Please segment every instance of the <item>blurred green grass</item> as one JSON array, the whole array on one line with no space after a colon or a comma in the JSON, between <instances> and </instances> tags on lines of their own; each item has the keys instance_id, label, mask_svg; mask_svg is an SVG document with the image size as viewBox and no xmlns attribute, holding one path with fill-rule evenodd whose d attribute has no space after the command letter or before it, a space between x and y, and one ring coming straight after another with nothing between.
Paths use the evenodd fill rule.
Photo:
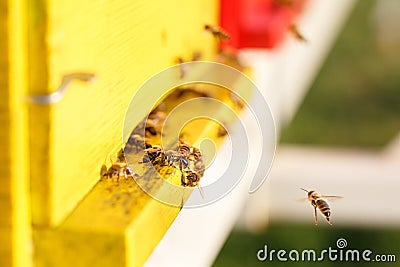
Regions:
<instances>
[{"instance_id":1,"label":"blurred green grass","mask_svg":"<svg viewBox=\"0 0 400 267\"><path fill-rule=\"evenodd\" d=\"M284 224L272 224L263 232L256 235L245 232L237 231L233 232L230 236L213 266L216 267L273 266L322 266L326 267L335 266L380 266L393 267L399 265L400 253L398 245L400 244L400 231L396 229L364 228L358 229L324 225L316 226L312 224L306 225ZM267 244L269 251L273 249L277 251L282 249L288 252L294 249L299 251L301 256L301 251L309 249L315 250L318 259L320 251L330 248L337 249L336 242L339 238L344 238L347 242L347 247L343 249L344 253L348 249L357 250L362 253L366 248L374 252L369 256L372 260L377 254L386 255L396 255L396 262L386 262L382 263L361 261L330 261L327 254L322 262L292 261L282 262L277 260L275 251L275 260L262 262L257 259L257 252Z\"/></svg>"},{"instance_id":2,"label":"blurred green grass","mask_svg":"<svg viewBox=\"0 0 400 267\"><path fill-rule=\"evenodd\" d=\"M399 133L400 127L400 48L393 51L382 51L378 45L371 17L376 0L360 0L357 4L321 71L292 122L283 131L281 143L297 143L317 145L332 145L352 147L381 148ZM325 226L286 224L270 224L267 230L257 235L235 230L230 236L215 262L213 267L266 266L308 266L312 265L325 266L384 266L388 267L397 266L400 259L400 229L368 228ZM273 250L312 249L319 251L330 246L334 249L336 240L341 237L347 239L350 249L370 249L375 253L396 255L397 263L339 262L326 261L317 263L305 262L259 262L255 254L266 244Z\"/></svg>"},{"instance_id":3,"label":"blurred green grass","mask_svg":"<svg viewBox=\"0 0 400 267\"><path fill-rule=\"evenodd\" d=\"M294 143L376 148L382 147L398 134L400 129L400 48L390 51L383 51L378 44L376 28L371 17L375 0L363 0L358 2L321 71L292 122L283 130L281 143Z\"/></svg>"}]
</instances>

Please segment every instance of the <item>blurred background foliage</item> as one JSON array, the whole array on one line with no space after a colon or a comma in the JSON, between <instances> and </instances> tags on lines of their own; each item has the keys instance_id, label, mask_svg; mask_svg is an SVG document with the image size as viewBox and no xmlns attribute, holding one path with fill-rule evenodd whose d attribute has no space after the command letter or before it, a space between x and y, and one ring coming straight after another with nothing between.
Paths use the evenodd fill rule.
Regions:
<instances>
[{"instance_id":1,"label":"blurred background foliage","mask_svg":"<svg viewBox=\"0 0 400 267\"><path fill-rule=\"evenodd\" d=\"M271 224L263 233L253 234L247 232L237 231L231 234L224 247L213 266L218 267L281 266L315 266L315 265L327 267L334 266L380 266L393 267L399 265L399 258L400 231L396 229L364 228L351 228L319 225L317 228L314 224L306 225L300 225L280 223L281 224ZM288 254L290 250L295 249L301 253L302 250L311 249L316 251L318 259L319 252L330 247L337 250L336 241L340 238L344 238L347 242L347 249L357 249L361 254L363 250L368 249L374 252L369 256L372 260L376 254L386 255L391 254L396 255L396 262L386 262L382 263L359 261L330 261L326 254L323 262L293 261L281 262L276 259L271 261L266 261L262 262L257 259L257 252L267 244L269 250L275 249L277 251L283 248Z\"/></svg>"},{"instance_id":2,"label":"blurred background foliage","mask_svg":"<svg viewBox=\"0 0 400 267\"><path fill-rule=\"evenodd\" d=\"M382 13L377 6L377 0L359 0L356 5L348 21L298 112L291 123L283 131L281 142L311 145L328 145L374 149L381 148L387 144L400 132L400 33L398 29L400 22ZM368 248L376 254L396 254L397 263L381 263L376 266L398 266L400 259L400 229L389 229L382 227L361 228L353 226L305 225L283 222L270 222L267 229L257 234L236 230L230 236L214 264L215 267L256 266L282 266L286 264L298 266L310 266L311 262L258 262L256 252L266 244L273 250L312 249L319 251L329 247L336 248L336 240L341 237L347 239L349 248L362 250ZM327 260L315 264L319 266L369 266L377 263L359 262L333 262ZM399 203L391 203L395 206Z\"/></svg>"},{"instance_id":3,"label":"blurred background foliage","mask_svg":"<svg viewBox=\"0 0 400 267\"><path fill-rule=\"evenodd\" d=\"M286 143L296 143L322 145L333 145L376 148L385 145L399 132L400 126L400 32L398 28L400 21L392 22L377 14L376 0L363 0L358 2L354 10L325 63L321 71L292 122L283 132L281 142ZM393 41L388 40L389 38L398 39Z\"/></svg>"}]
</instances>

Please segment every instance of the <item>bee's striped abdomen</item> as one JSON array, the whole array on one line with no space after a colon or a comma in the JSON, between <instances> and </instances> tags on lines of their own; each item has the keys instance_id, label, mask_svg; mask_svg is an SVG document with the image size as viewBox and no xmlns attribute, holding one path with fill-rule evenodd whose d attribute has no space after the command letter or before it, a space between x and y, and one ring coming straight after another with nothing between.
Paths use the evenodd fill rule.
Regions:
<instances>
[{"instance_id":1,"label":"bee's striped abdomen","mask_svg":"<svg viewBox=\"0 0 400 267\"><path fill-rule=\"evenodd\" d=\"M328 222L330 221L329 218L331 214L331 211L329 206L327 202L322 198L318 198L315 202L318 208L325 217Z\"/></svg>"}]
</instances>

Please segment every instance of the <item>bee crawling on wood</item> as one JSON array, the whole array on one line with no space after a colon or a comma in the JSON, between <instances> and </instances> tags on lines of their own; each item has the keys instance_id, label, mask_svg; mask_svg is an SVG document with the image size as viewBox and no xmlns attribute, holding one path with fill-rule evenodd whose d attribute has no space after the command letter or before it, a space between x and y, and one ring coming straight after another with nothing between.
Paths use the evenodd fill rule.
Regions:
<instances>
[{"instance_id":1,"label":"bee crawling on wood","mask_svg":"<svg viewBox=\"0 0 400 267\"><path fill-rule=\"evenodd\" d=\"M105 163L104 163L101 168L100 173L101 178L116 178L118 182L122 176L126 179L129 177L133 178L135 176L139 176L134 171L126 162L123 152L122 148L118 154L118 158L114 161L110 159L111 163L111 165L108 169Z\"/></svg>"},{"instance_id":2,"label":"bee crawling on wood","mask_svg":"<svg viewBox=\"0 0 400 267\"><path fill-rule=\"evenodd\" d=\"M182 179L181 182L183 186L188 186L192 187L197 186L199 185L200 179L201 177L199 173L195 172L188 170L190 171L186 171L184 176L185 176L186 179Z\"/></svg>"},{"instance_id":3,"label":"bee crawling on wood","mask_svg":"<svg viewBox=\"0 0 400 267\"><path fill-rule=\"evenodd\" d=\"M191 160L193 161L202 159L202 155L201 151L197 148L192 146L188 143L184 141L180 140L178 146L178 151L183 155L187 157Z\"/></svg>"},{"instance_id":4,"label":"bee crawling on wood","mask_svg":"<svg viewBox=\"0 0 400 267\"><path fill-rule=\"evenodd\" d=\"M148 117L148 120L150 120L156 125L161 125L165 120L167 116L168 115L164 112L159 110L155 110L151 112Z\"/></svg>"},{"instance_id":5,"label":"bee crawling on wood","mask_svg":"<svg viewBox=\"0 0 400 267\"><path fill-rule=\"evenodd\" d=\"M165 112L159 110L155 110L150 113L146 121L145 122L145 131L146 135L156 136L157 135L161 134L161 131L162 125L165 120L167 116Z\"/></svg>"},{"instance_id":6,"label":"bee crawling on wood","mask_svg":"<svg viewBox=\"0 0 400 267\"><path fill-rule=\"evenodd\" d=\"M137 136L143 137L143 141L146 137L153 137L159 135L161 135L161 130L163 123L165 120L167 116L165 112L159 110L155 110L151 112L147 118L142 120L139 124L134 130L130 138L131 139L138 139ZM132 140L133 143L136 140Z\"/></svg>"},{"instance_id":7,"label":"bee crawling on wood","mask_svg":"<svg viewBox=\"0 0 400 267\"><path fill-rule=\"evenodd\" d=\"M304 200L308 200L313 207L314 209L315 224L318 225L317 209L321 210L320 211L324 216L327 222L331 225L333 224L330 221L331 210L328 204L327 199L334 199L343 198L339 196L327 196L321 195L321 194L314 190L309 190L311 191L305 190L307 189L299 188L302 190L306 192L307 192L307 198L303 199Z\"/></svg>"},{"instance_id":8,"label":"bee crawling on wood","mask_svg":"<svg viewBox=\"0 0 400 267\"><path fill-rule=\"evenodd\" d=\"M146 152L141 162L139 162L140 164L145 163L150 163L153 165L163 165L165 161L165 153L161 146L155 145L152 146L144 150Z\"/></svg>"},{"instance_id":9,"label":"bee crawling on wood","mask_svg":"<svg viewBox=\"0 0 400 267\"><path fill-rule=\"evenodd\" d=\"M146 150L144 149L148 148L152 146L144 140L146 139L137 134L132 134L129 138L127 144L127 149L129 150L134 147L136 151L137 152L141 150Z\"/></svg>"},{"instance_id":10,"label":"bee crawling on wood","mask_svg":"<svg viewBox=\"0 0 400 267\"><path fill-rule=\"evenodd\" d=\"M189 159L184 155L178 151L174 150L169 150L165 151L165 160L164 164L168 166L172 166L177 168L181 171L188 168L189 166Z\"/></svg>"},{"instance_id":11,"label":"bee crawling on wood","mask_svg":"<svg viewBox=\"0 0 400 267\"><path fill-rule=\"evenodd\" d=\"M177 150L163 150L159 145L153 145L152 147L145 150L146 154L145 154L141 163L150 163L156 167L161 167L166 166L173 167L177 169L181 172L181 185L186 187L187 186L198 186L200 179L204 173L204 164L201 152L198 148L193 147L186 142L180 141Z\"/></svg>"},{"instance_id":12,"label":"bee crawling on wood","mask_svg":"<svg viewBox=\"0 0 400 267\"><path fill-rule=\"evenodd\" d=\"M178 150L189 159L192 164L191 169L192 169L202 177L204 174L205 166L203 156L201 152L198 148L192 146L186 142L180 140L178 146Z\"/></svg>"},{"instance_id":13,"label":"bee crawling on wood","mask_svg":"<svg viewBox=\"0 0 400 267\"><path fill-rule=\"evenodd\" d=\"M159 145L155 145L150 148L145 150L146 154L143 157L143 161L138 163L150 163L157 168L167 166L176 168L180 170L182 174L181 180L184 181L184 170L189 169L189 162L188 158L178 151L176 150L170 150L164 151ZM184 183L181 184L184 185Z\"/></svg>"}]
</instances>

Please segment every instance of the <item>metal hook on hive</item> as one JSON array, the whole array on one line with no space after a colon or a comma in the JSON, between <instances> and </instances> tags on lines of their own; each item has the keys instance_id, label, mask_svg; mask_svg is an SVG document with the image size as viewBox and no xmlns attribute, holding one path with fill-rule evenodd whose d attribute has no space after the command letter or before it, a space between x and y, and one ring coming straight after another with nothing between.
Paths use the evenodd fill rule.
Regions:
<instances>
[{"instance_id":1,"label":"metal hook on hive","mask_svg":"<svg viewBox=\"0 0 400 267\"><path fill-rule=\"evenodd\" d=\"M77 80L85 82L90 82L94 80L95 76L93 73L72 73L63 76L61 83L57 90L49 94L40 95L28 96L27 101L32 103L39 104L53 104L58 102L62 100L65 94L69 84L74 80Z\"/></svg>"}]
</instances>

